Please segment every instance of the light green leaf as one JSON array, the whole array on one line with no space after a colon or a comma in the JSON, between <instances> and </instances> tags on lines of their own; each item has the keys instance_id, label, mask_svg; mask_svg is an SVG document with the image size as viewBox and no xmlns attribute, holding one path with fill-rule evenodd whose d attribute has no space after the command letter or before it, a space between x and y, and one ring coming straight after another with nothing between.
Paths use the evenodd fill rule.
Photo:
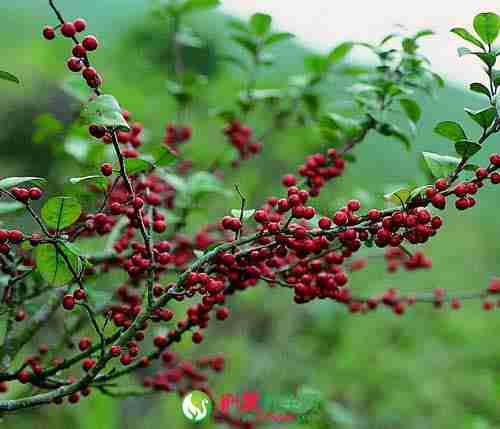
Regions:
<instances>
[{"instance_id":1,"label":"light green leaf","mask_svg":"<svg viewBox=\"0 0 500 429\"><path fill-rule=\"evenodd\" d=\"M13 202L8 202L0 201L0 215L7 214L15 212L24 208L24 207L23 203L11 201Z\"/></svg>"},{"instance_id":2,"label":"light green leaf","mask_svg":"<svg viewBox=\"0 0 500 429\"><path fill-rule=\"evenodd\" d=\"M57 286L69 283L73 280L73 275L71 270L66 263L63 254L65 255L71 266L76 273L80 272L82 267L81 266L80 258L61 245L59 250L52 244L40 244L35 249L35 258L38 271L41 275L50 285Z\"/></svg>"},{"instance_id":3,"label":"light green leaf","mask_svg":"<svg viewBox=\"0 0 500 429\"><path fill-rule=\"evenodd\" d=\"M455 147L457 154L458 154L464 158L468 158L472 156L476 153L481 150L481 145L475 142L467 140L460 140L455 143Z\"/></svg>"},{"instance_id":4,"label":"light green leaf","mask_svg":"<svg viewBox=\"0 0 500 429\"><path fill-rule=\"evenodd\" d=\"M82 210L80 204L76 198L72 197L60 196L62 197L54 197L49 199L44 205L41 210L42 219L44 220L48 227L59 230L68 227L77 221L81 214Z\"/></svg>"},{"instance_id":5,"label":"light green leaf","mask_svg":"<svg viewBox=\"0 0 500 429\"><path fill-rule=\"evenodd\" d=\"M209 9L217 7L220 3L220 0L189 0L182 4L180 8L180 13L186 13L205 9Z\"/></svg>"},{"instance_id":6,"label":"light green leaf","mask_svg":"<svg viewBox=\"0 0 500 429\"><path fill-rule=\"evenodd\" d=\"M334 64L339 62L347 56L352 49L354 45L352 42L345 42L338 45L334 48L332 50L328 55L328 59L331 64Z\"/></svg>"},{"instance_id":7,"label":"light green leaf","mask_svg":"<svg viewBox=\"0 0 500 429\"><path fill-rule=\"evenodd\" d=\"M70 178L70 183L75 184L91 184L97 187L98 189L103 190L107 189L108 185L108 181L105 177L98 175L93 175L89 176L79 177Z\"/></svg>"},{"instance_id":8,"label":"light green leaf","mask_svg":"<svg viewBox=\"0 0 500 429\"><path fill-rule=\"evenodd\" d=\"M123 117L121 108L117 100L111 95L102 95L97 97L86 105L82 111L81 116L82 119L85 124L89 125L93 124L125 131L129 131L130 127Z\"/></svg>"},{"instance_id":9,"label":"light green leaf","mask_svg":"<svg viewBox=\"0 0 500 429\"><path fill-rule=\"evenodd\" d=\"M0 188L9 190L11 188L27 182L36 182L34 183L46 182L46 179L39 177L8 177L10 178L5 178L0 180Z\"/></svg>"},{"instance_id":10,"label":"light green leaf","mask_svg":"<svg viewBox=\"0 0 500 429\"><path fill-rule=\"evenodd\" d=\"M461 125L455 122L451 121L445 121L437 124L434 130L437 134L454 141L462 140L467 139L467 137Z\"/></svg>"},{"instance_id":11,"label":"light green leaf","mask_svg":"<svg viewBox=\"0 0 500 429\"><path fill-rule=\"evenodd\" d=\"M8 72L0 70L0 80L4 80L19 84L20 82L18 78L14 75Z\"/></svg>"},{"instance_id":12,"label":"light green leaf","mask_svg":"<svg viewBox=\"0 0 500 429\"><path fill-rule=\"evenodd\" d=\"M250 218L254 215L255 211L255 209L249 209L247 210L243 210L243 214L242 219L245 220ZM241 213L241 209L232 209L231 211L231 215L234 217L239 218Z\"/></svg>"},{"instance_id":13,"label":"light green leaf","mask_svg":"<svg viewBox=\"0 0 500 429\"><path fill-rule=\"evenodd\" d=\"M283 41L288 40L295 37L292 33L284 32L280 32L278 33L274 33L269 36L263 41L263 45L265 46L269 46Z\"/></svg>"},{"instance_id":14,"label":"light green leaf","mask_svg":"<svg viewBox=\"0 0 500 429\"><path fill-rule=\"evenodd\" d=\"M426 165L431 173L435 178L439 178L446 177L455 170L457 166L461 161L459 158L448 156L446 156L428 152L421 152Z\"/></svg>"},{"instance_id":15,"label":"light green leaf","mask_svg":"<svg viewBox=\"0 0 500 429\"><path fill-rule=\"evenodd\" d=\"M136 174L142 172L148 171L154 168L154 165L149 161L145 159L141 158L129 158L125 159L126 173L131 175Z\"/></svg>"},{"instance_id":16,"label":"light green leaf","mask_svg":"<svg viewBox=\"0 0 500 429\"><path fill-rule=\"evenodd\" d=\"M405 203L408 199L410 196L411 192L411 188L409 187L401 187L403 188L398 188L384 195L384 200L398 204Z\"/></svg>"},{"instance_id":17,"label":"light green leaf","mask_svg":"<svg viewBox=\"0 0 500 429\"><path fill-rule=\"evenodd\" d=\"M491 126L491 125L497 116L497 111L495 107L491 107L476 111L465 108L466 113L478 124L484 129L486 129Z\"/></svg>"},{"instance_id":18,"label":"light green leaf","mask_svg":"<svg viewBox=\"0 0 500 429\"><path fill-rule=\"evenodd\" d=\"M500 31L500 16L495 13L491 12L478 14L474 19L473 26L476 32L484 42L490 45L494 43Z\"/></svg>"},{"instance_id":19,"label":"light green leaf","mask_svg":"<svg viewBox=\"0 0 500 429\"><path fill-rule=\"evenodd\" d=\"M457 27L452 29L451 32L457 35L462 38L462 39L467 41L484 50L484 45L474 36L467 30L465 28L461 28Z\"/></svg>"},{"instance_id":20,"label":"light green leaf","mask_svg":"<svg viewBox=\"0 0 500 429\"><path fill-rule=\"evenodd\" d=\"M164 167L172 164L177 161L177 157L171 150L166 147L162 145L157 148L153 153L154 161L154 165L157 167Z\"/></svg>"},{"instance_id":21,"label":"light green leaf","mask_svg":"<svg viewBox=\"0 0 500 429\"><path fill-rule=\"evenodd\" d=\"M266 14L261 13L257 13L252 15L250 19L250 27L254 34L258 36L262 36L267 33L270 29L271 24L272 20L271 16Z\"/></svg>"}]
</instances>

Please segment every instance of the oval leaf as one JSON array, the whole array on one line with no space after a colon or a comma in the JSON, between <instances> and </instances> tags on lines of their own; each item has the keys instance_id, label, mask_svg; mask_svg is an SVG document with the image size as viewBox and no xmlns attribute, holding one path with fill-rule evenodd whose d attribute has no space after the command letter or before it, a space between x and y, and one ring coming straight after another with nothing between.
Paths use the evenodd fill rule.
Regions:
<instances>
[{"instance_id":1,"label":"oval leaf","mask_svg":"<svg viewBox=\"0 0 500 429\"><path fill-rule=\"evenodd\" d=\"M61 197L54 197L49 199L42 208L41 213L43 219L48 226L57 230L68 227L78 220L81 214L81 205L76 198L63 196Z\"/></svg>"},{"instance_id":2,"label":"oval leaf","mask_svg":"<svg viewBox=\"0 0 500 429\"><path fill-rule=\"evenodd\" d=\"M446 177L453 172L461 160L455 157L441 155L433 153L427 152L422 152L422 154L424 161L432 175L436 178Z\"/></svg>"},{"instance_id":3,"label":"oval leaf","mask_svg":"<svg viewBox=\"0 0 500 429\"><path fill-rule=\"evenodd\" d=\"M421 116L421 110L418 104L414 101L410 99L401 99L399 100L400 104L408 118L409 118L411 122L416 123L418 122Z\"/></svg>"},{"instance_id":4,"label":"oval leaf","mask_svg":"<svg viewBox=\"0 0 500 429\"><path fill-rule=\"evenodd\" d=\"M60 246L60 250L51 244L40 244L35 249L35 257L37 269L41 275L50 285L57 286L67 284L73 280L73 274L68 266L62 253L63 251L66 258L75 272L79 273L81 269L81 264L78 256L69 251L62 246Z\"/></svg>"},{"instance_id":5,"label":"oval leaf","mask_svg":"<svg viewBox=\"0 0 500 429\"><path fill-rule=\"evenodd\" d=\"M455 143L455 147L457 154L458 154L464 158L468 158L472 156L476 153L481 150L481 145L475 142L466 140L461 140Z\"/></svg>"},{"instance_id":6,"label":"oval leaf","mask_svg":"<svg viewBox=\"0 0 500 429\"><path fill-rule=\"evenodd\" d=\"M125 159L125 165L127 173L128 174L136 174L141 172L148 171L154 168L154 165L150 162L144 159L140 158L127 158L129 159Z\"/></svg>"},{"instance_id":7,"label":"oval leaf","mask_svg":"<svg viewBox=\"0 0 500 429\"><path fill-rule=\"evenodd\" d=\"M91 185L89 184L96 186L98 189L103 190L107 189L108 185L108 181L105 177L98 175L90 175L92 176L78 177L70 178L70 183L75 184L84 184Z\"/></svg>"},{"instance_id":8,"label":"oval leaf","mask_svg":"<svg viewBox=\"0 0 500 429\"><path fill-rule=\"evenodd\" d=\"M484 129L489 128L495 119L497 115L497 111L495 107L491 107L481 110L475 111L465 108L466 113L478 124Z\"/></svg>"},{"instance_id":9,"label":"oval leaf","mask_svg":"<svg viewBox=\"0 0 500 429\"><path fill-rule=\"evenodd\" d=\"M467 30L463 28L454 28L450 31L463 39L473 44L481 49L484 49L484 47L480 40L479 40L474 36Z\"/></svg>"},{"instance_id":10,"label":"oval leaf","mask_svg":"<svg viewBox=\"0 0 500 429\"><path fill-rule=\"evenodd\" d=\"M0 80L4 80L19 84L20 82L18 78L14 75L8 72L0 70Z\"/></svg>"},{"instance_id":11,"label":"oval leaf","mask_svg":"<svg viewBox=\"0 0 500 429\"><path fill-rule=\"evenodd\" d=\"M245 220L250 218L254 215L255 211L255 209L249 209L247 210L243 210L243 214L242 219ZM234 209L232 210L231 211L231 215L234 217L239 218L241 214L241 209Z\"/></svg>"},{"instance_id":12,"label":"oval leaf","mask_svg":"<svg viewBox=\"0 0 500 429\"><path fill-rule=\"evenodd\" d=\"M460 124L450 121L445 121L437 124L433 131L440 135L453 141L455 141L467 139L466 135Z\"/></svg>"},{"instance_id":13,"label":"oval leaf","mask_svg":"<svg viewBox=\"0 0 500 429\"><path fill-rule=\"evenodd\" d=\"M47 180L46 179L38 177L8 177L10 178L5 178L1 180L0 181L0 188L3 189L9 189L12 187L28 182L44 182Z\"/></svg>"},{"instance_id":14,"label":"oval leaf","mask_svg":"<svg viewBox=\"0 0 500 429\"><path fill-rule=\"evenodd\" d=\"M476 32L484 42L491 45L496 39L500 31L500 16L495 13L491 12L478 14L474 19L473 24L474 29Z\"/></svg>"},{"instance_id":15,"label":"oval leaf","mask_svg":"<svg viewBox=\"0 0 500 429\"><path fill-rule=\"evenodd\" d=\"M117 100L111 95L100 95L86 105L82 111L81 116L84 123L88 125L94 124L125 131L129 131L131 129L122 114L122 110Z\"/></svg>"},{"instance_id":16,"label":"oval leaf","mask_svg":"<svg viewBox=\"0 0 500 429\"><path fill-rule=\"evenodd\" d=\"M268 32L270 28L272 19L270 15L265 14L261 13L257 13L252 15L250 19L250 27L255 35L261 36Z\"/></svg>"}]
</instances>

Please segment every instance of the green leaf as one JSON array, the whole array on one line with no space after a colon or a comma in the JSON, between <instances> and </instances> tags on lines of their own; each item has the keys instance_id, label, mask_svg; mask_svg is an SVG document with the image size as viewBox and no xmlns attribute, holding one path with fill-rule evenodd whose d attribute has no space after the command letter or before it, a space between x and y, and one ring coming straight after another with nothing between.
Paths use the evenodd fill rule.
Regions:
<instances>
[{"instance_id":1,"label":"green leaf","mask_svg":"<svg viewBox=\"0 0 500 429\"><path fill-rule=\"evenodd\" d=\"M254 34L258 36L262 36L267 33L270 29L271 24L272 20L271 16L266 14L261 13L257 13L252 15L250 19L250 28Z\"/></svg>"},{"instance_id":2,"label":"green leaf","mask_svg":"<svg viewBox=\"0 0 500 429\"><path fill-rule=\"evenodd\" d=\"M14 75L8 72L0 70L0 80L4 80L19 84L20 82L18 78Z\"/></svg>"},{"instance_id":3,"label":"green leaf","mask_svg":"<svg viewBox=\"0 0 500 429\"><path fill-rule=\"evenodd\" d=\"M86 105L82 111L81 116L84 123L88 125L94 124L125 131L129 131L130 129L122 114L122 110L117 100L111 95L100 95Z\"/></svg>"},{"instance_id":4,"label":"green leaf","mask_svg":"<svg viewBox=\"0 0 500 429\"><path fill-rule=\"evenodd\" d=\"M377 126L376 130L383 135L393 137L400 141L404 146L407 151L411 151L411 142L407 135L400 130L397 126L390 124L386 123L382 123Z\"/></svg>"},{"instance_id":5,"label":"green leaf","mask_svg":"<svg viewBox=\"0 0 500 429\"><path fill-rule=\"evenodd\" d=\"M145 159L141 158L128 158L124 160L127 174L131 175L136 174L142 172L148 171L154 168L154 165L149 161Z\"/></svg>"},{"instance_id":6,"label":"green leaf","mask_svg":"<svg viewBox=\"0 0 500 429\"><path fill-rule=\"evenodd\" d=\"M475 111L465 108L466 113L478 124L484 129L486 129L491 126L497 115L497 111L495 107L490 107L481 110Z\"/></svg>"},{"instance_id":7,"label":"green leaf","mask_svg":"<svg viewBox=\"0 0 500 429\"><path fill-rule=\"evenodd\" d=\"M422 185L424 186L420 186L413 189L412 190L409 195L409 200L411 200L416 197L423 194L426 190L428 188L433 186L431 185Z\"/></svg>"},{"instance_id":8,"label":"green leaf","mask_svg":"<svg viewBox=\"0 0 500 429\"><path fill-rule=\"evenodd\" d=\"M220 2L219 0L187 0L179 9L179 13L187 13L200 10L206 9L210 9L219 6Z\"/></svg>"},{"instance_id":9,"label":"green leaf","mask_svg":"<svg viewBox=\"0 0 500 429\"><path fill-rule=\"evenodd\" d=\"M306 71L313 74L320 75L324 73L329 69L330 63L327 57L320 55L309 55L304 58L304 67Z\"/></svg>"},{"instance_id":10,"label":"green leaf","mask_svg":"<svg viewBox=\"0 0 500 429\"><path fill-rule=\"evenodd\" d=\"M462 28L456 27L451 30L451 32L457 35L462 38L462 39L467 41L484 50L484 46L479 39L472 35L469 31L464 28Z\"/></svg>"},{"instance_id":11,"label":"green leaf","mask_svg":"<svg viewBox=\"0 0 500 429\"><path fill-rule=\"evenodd\" d=\"M188 183L188 191L193 201L198 201L205 196L212 194L224 195L225 196L229 195L228 191L224 188L222 182L218 179L212 174L207 172L198 172L191 176Z\"/></svg>"},{"instance_id":12,"label":"green leaf","mask_svg":"<svg viewBox=\"0 0 500 429\"><path fill-rule=\"evenodd\" d=\"M0 188L9 190L11 188L27 182L46 182L46 179L39 177L8 177L10 178L5 178L0 180Z\"/></svg>"},{"instance_id":13,"label":"green leaf","mask_svg":"<svg viewBox=\"0 0 500 429\"><path fill-rule=\"evenodd\" d=\"M440 135L453 141L468 139L461 125L455 122L451 121L445 121L437 124L434 129L435 133Z\"/></svg>"},{"instance_id":14,"label":"green leaf","mask_svg":"<svg viewBox=\"0 0 500 429\"><path fill-rule=\"evenodd\" d=\"M401 187L403 188L398 188L384 195L384 200L398 204L404 203L409 199L411 192L411 188L409 187Z\"/></svg>"},{"instance_id":15,"label":"green leaf","mask_svg":"<svg viewBox=\"0 0 500 429\"><path fill-rule=\"evenodd\" d=\"M243 214L242 219L245 220L249 219L250 218L254 215L255 211L255 209L249 209L247 210L243 210ZM239 218L241 213L241 209L232 209L231 211L231 215L234 217Z\"/></svg>"},{"instance_id":16,"label":"green leaf","mask_svg":"<svg viewBox=\"0 0 500 429\"><path fill-rule=\"evenodd\" d=\"M474 92L483 94L487 96L489 98L491 97L490 93L488 89L485 85L475 82L477 83L471 83L469 89Z\"/></svg>"},{"instance_id":17,"label":"green leaf","mask_svg":"<svg viewBox=\"0 0 500 429\"><path fill-rule=\"evenodd\" d=\"M457 154L464 158L468 158L472 156L476 153L482 149L481 145L475 142L467 140L460 140L455 143L455 147Z\"/></svg>"},{"instance_id":18,"label":"green leaf","mask_svg":"<svg viewBox=\"0 0 500 429\"><path fill-rule=\"evenodd\" d=\"M19 202L6 202L0 201L0 215L7 214L15 212L24 208L23 204Z\"/></svg>"},{"instance_id":19,"label":"green leaf","mask_svg":"<svg viewBox=\"0 0 500 429\"><path fill-rule=\"evenodd\" d=\"M431 173L435 178L439 178L446 177L455 170L457 166L461 161L459 158L448 156L446 156L428 152L421 152L426 165Z\"/></svg>"},{"instance_id":20,"label":"green leaf","mask_svg":"<svg viewBox=\"0 0 500 429\"><path fill-rule=\"evenodd\" d=\"M106 190L108 186L108 181L105 177L98 175L89 175L91 176L78 177L74 177L69 179L70 183L75 184L91 184L95 186L99 189L102 190Z\"/></svg>"},{"instance_id":21,"label":"green leaf","mask_svg":"<svg viewBox=\"0 0 500 429\"><path fill-rule=\"evenodd\" d=\"M416 40L422 37L425 37L434 35L436 33L432 30L428 29L418 31L415 35L414 38Z\"/></svg>"},{"instance_id":22,"label":"green leaf","mask_svg":"<svg viewBox=\"0 0 500 429\"><path fill-rule=\"evenodd\" d=\"M50 285L57 286L69 283L73 280L73 276L72 272L66 263L63 254L65 255L71 266L76 273L80 273L81 267L80 258L63 246L58 246L62 249L58 250L54 244L39 244L35 249L35 258L38 271L41 275Z\"/></svg>"},{"instance_id":23,"label":"green leaf","mask_svg":"<svg viewBox=\"0 0 500 429\"><path fill-rule=\"evenodd\" d=\"M492 67L495 65L497 57L492 53L489 53L477 52L473 54L475 55L481 59L488 67Z\"/></svg>"},{"instance_id":24,"label":"green leaf","mask_svg":"<svg viewBox=\"0 0 500 429\"><path fill-rule=\"evenodd\" d=\"M339 62L347 56L352 49L354 45L352 42L345 42L338 45L329 53L328 58L329 62L332 64L338 63Z\"/></svg>"},{"instance_id":25,"label":"green leaf","mask_svg":"<svg viewBox=\"0 0 500 429\"><path fill-rule=\"evenodd\" d=\"M404 98L399 100L400 104L408 118L414 123L418 122L421 116L421 110L418 104L414 101L410 99Z\"/></svg>"},{"instance_id":26,"label":"green leaf","mask_svg":"<svg viewBox=\"0 0 500 429\"><path fill-rule=\"evenodd\" d=\"M184 46L194 47L195 48L199 48L203 47L203 41L190 30L186 28L176 34L176 41L180 44Z\"/></svg>"},{"instance_id":27,"label":"green leaf","mask_svg":"<svg viewBox=\"0 0 500 429\"><path fill-rule=\"evenodd\" d=\"M63 124L59 121L50 113L45 113L47 114L42 114L36 117L33 122L34 126L34 130L32 139L34 143L38 144L50 141L48 139L56 138L58 134L64 130Z\"/></svg>"},{"instance_id":28,"label":"green leaf","mask_svg":"<svg viewBox=\"0 0 500 429\"><path fill-rule=\"evenodd\" d=\"M231 37L231 39L237 43L243 48L253 55L256 55L257 51L257 45L254 40L247 36L241 35L236 35Z\"/></svg>"},{"instance_id":29,"label":"green leaf","mask_svg":"<svg viewBox=\"0 0 500 429\"><path fill-rule=\"evenodd\" d=\"M476 32L484 42L490 45L494 43L500 31L500 16L495 13L491 12L478 14L474 19L473 26Z\"/></svg>"},{"instance_id":30,"label":"green leaf","mask_svg":"<svg viewBox=\"0 0 500 429\"><path fill-rule=\"evenodd\" d=\"M291 39L295 37L292 33L284 32L280 32L278 33L274 33L269 36L263 41L263 45L265 46L269 46L277 43Z\"/></svg>"},{"instance_id":31,"label":"green leaf","mask_svg":"<svg viewBox=\"0 0 500 429\"><path fill-rule=\"evenodd\" d=\"M462 56L474 54L474 52L468 48L464 47L460 47L456 49L459 57L464 57Z\"/></svg>"},{"instance_id":32,"label":"green leaf","mask_svg":"<svg viewBox=\"0 0 500 429\"><path fill-rule=\"evenodd\" d=\"M164 167L172 164L177 161L177 156L168 148L162 145L158 147L158 149L153 153L154 161L154 165L158 167Z\"/></svg>"},{"instance_id":33,"label":"green leaf","mask_svg":"<svg viewBox=\"0 0 500 429\"><path fill-rule=\"evenodd\" d=\"M76 198L72 197L60 196L62 197L54 197L49 199L43 206L41 210L42 219L44 220L48 227L59 230L68 227L77 221L81 214L82 210L80 204Z\"/></svg>"}]
</instances>

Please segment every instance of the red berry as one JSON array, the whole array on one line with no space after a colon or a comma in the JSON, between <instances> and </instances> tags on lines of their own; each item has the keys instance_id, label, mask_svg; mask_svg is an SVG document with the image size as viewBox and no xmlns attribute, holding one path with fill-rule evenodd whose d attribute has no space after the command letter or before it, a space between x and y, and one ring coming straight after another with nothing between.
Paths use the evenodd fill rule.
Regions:
<instances>
[{"instance_id":1,"label":"red berry","mask_svg":"<svg viewBox=\"0 0 500 429\"><path fill-rule=\"evenodd\" d=\"M73 53L74 57L80 58L84 58L86 54L86 49L80 44L78 44L74 46L72 50L72 55Z\"/></svg>"},{"instance_id":2,"label":"red berry","mask_svg":"<svg viewBox=\"0 0 500 429\"><path fill-rule=\"evenodd\" d=\"M76 33L76 29L73 23L71 22L65 22L61 27L60 31L64 36L69 38L73 37Z\"/></svg>"},{"instance_id":3,"label":"red berry","mask_svg":"<svg viewBox=\"0 0 500 429\"><path fill-rule=\"evenodd\" d=\"M64 309L69 311L74 309L75 305L75 300L73 296L71 295L66 295L63 297L63 301L62 304Z\"/></svg>"},{"instance_id":4,"label":"red berry","mask_svg":"<svg viewBox=\"0 0 500 429\"><path fill-rule=\"evenodd\" d=\"M202 342L203 340L203 334L199 331L197 331L192 334L192 339L193 343L198 344Z\"/></svg>"},{"instance_id":5,"label":"red berry","mask_svg":"<svg viewBox=\"0 0 500 429\"><path fill-rule=\"evenodd\" d=\"M157 233L163 233L166 229L166 223L162 220L158 220L153 222L153 230Z\"/></svg>"},{"instance_id":6,"label":"red berry","mask_svg":"<svg viewBox=\"0 0 500 429\"><path fill-rule=\"evenodd\" d=\"M84 78L88 81L95 79L98 75L96 69L92 67L87 67L83 70L82 74Z\"/></svg>"},{"instance_id":7,"label":"red berry","mask_svg":"<svg viewBox=\"0 0 500 429\"><path fill-rule=\"evenodd\" d=\"M257 223L266 223L268 220L268 216L265 210L257 210L255 213L254 217Z\"/></svg>"},{"instance_id":8,"label":"red berry","mask_svg":"<svg viewBox=\"0 0 500 429\"><path fill-rule=\"evenodd\" d=\"M69 395L68 400L69 403L74 404L79 402L80 398L80 394L77 392L76 392Z\"/></svg>"},{"instance_id":9,"label":"red berry","mask_svg":"<svg viewBox=\"0 0 500 429\"><path fill-rule=\"evenodd\" d=\"M438 193L431 198L431 202L433 206L439 209L444 209L446 205L446 199L442 194Z\"/></svg>"},{"instance_id":10,"label":"red berry","mask_svg":"<svg viewBox=\"0 0 500 429\"><path fill-rule=\"evenodd\" d=\"M53 40L55 37L55 32L52 26L45 26L43 29L43 37L47 40Z\"/></svg>"},{"instance_id":11,"label":"red berry","mask_svg":"<svg viewBox=\"0 0 500 429\"><path fill-rule=\"evenodd\" d=\"M359 201L357 200L350 200L347 205L348 209L351 211L356 211L360 209L361 205Z\"/></svg>"},{"instance_id":12,"label":"red berry","mask_svg":"<svg viewBox=\"0 0 500 429\"><path fill-rule=\"evenodd\" d=\"M81 32L84 31L87 25L85 20L82 18L78 18L73 21L73 24L77 32Z\"/></svg>"},{"instance_id":13,"label":"red berry","mask_svg":"<svg viewBox=\"0 0 500 429\"><path fill-rule=\"evenodd\" d=\"M33 187L29 189L29 198L32 200L38 200L42 197L43 193L41 189L37 187Z\"/></svg>"},{"instance_id":14,"label":"red berry","mask_svg":"<svg viewBox=\"0 0 500 429\"><path fill-rule=\"evenodd\" d=\"M89 371L95 364L96 363L95 360L88 358L87 358L83 360L82 365L82 366L85 371Z\"/></svg>"},{"instance_id":15,"label":"red berry","mask_svg":"<svg viewBox=\"0 0 500 429\"><path fill-rule=\"evenodd\" d=\"M288 187L295 186L296 182L296 180L294 176L292 175L284 175L282 179L282 184L286 187Z\"/></svg>"},{"instance_id":16,"label":"red berry","mask_svg":"<svg viewBox=\"0 0 500 429\"><path fill-rule=\"evenodd\" d=\"M90 126L89 127L89 133L94 137L98 139L99 139L105 136L106 132L106 131L105 127L98 125L92 125Z\"/></svg>"},{"instance_id":17,"label":"red berry","mask_svg":"<svg viewBox=\"0 0 500 429\"><path fill-rule=\"evenodd\" d=\"M348 220L348 217L346 213L342 211L337 211L339 212L336 212L333 218L333 222L338 226L341 226L346 224Z\"/></svg>"},{"instance_id":18,"label":"red berry","mask_svg":"<svg viewBox=\"0 0 500 429\"><path fill-rule=\"evenodd\" d=\"M23 321L26 317L26 312L23 310L21 309L17 311L15 315L15 319L18 323L19 322Z\"/></svg>"},{"instance_id":19,"label":"red berry","mask_svg":"<svg viewBox=\"0 0 500 429\"><path fill-rule=\"evenodd\" d=\"M91 344L91 339L88 337L82 337L79 342L79 349L82 351L84 351L90 348Z\"/></svg>"},{"instance_id":20,"label":"red berry","mask_svg":"<svg viewBox=\"0 0 500 429\"><path fill-rule=\"evenodd\" d=\"M446 190L448 186L446 179L439 179L435 182L435 186L437 190L442 191Z\"/></svg>"},{"instance_id":21,"label":"red berry","mask_svg":"<svg viewBox=\"0 0 500 429\"><path fill-rule=\"evenodd\" d=\"M121 364L125 366L129 365L132 361L132 357L129 353L125 353L127 354L122 355L120 359Z\"/></svg>"},{"instance_id":22,"label":"red berry","mask_svg":"<svg viewBox=\"0 0 500 429\"><path fill-rule=\"evenodd\" d=\"M327 230L331 228L332 223L330 219L326 217L323 217L319 219L318 224L319 227L324 230Z\"/></svg>"},{"instance_id":23,"label":"red berry","mask_svg":"<svg viewBox=\"0 0 500 429\"><path fill-rule=\"evenodd\" d=\"M117 345L113 345L110 349L110 354L114 357L118 357L121 353L121 347Z\"/></svg>"},{"instance_id":24,"label":"red berry","mask_svg":"<svg viewBox=\"0 0 500 429\"><path fill-rule=\"evenodd\" d=\"M8 232L9 241L14 244L18 244L22 242L24 238L23 234L21 231L17 230L12 230Z\"/></svg>"},{"instance_id":25,"label":"red berry","mask_svg":"<svg viewBox=\"0 0 500 429\"><path fill-rule=\"evenodd\" d=\"M460 198L455 201L455 205L458 210L466 210L468 207L469 209L469 200L466 198Z\"/></svg>"},{"instance_id":26,"label":"red berry","mask_svg":"<svg viewBox=\"0 0 500 429\"><path fill-rule=\"evenodd\" d=\"M98 42L95 36L89 35L90 36L86 36L82 41L82 45L85 46L83 47L89 51L93 51L97 49L98 45Z\"/></svg>"},{"instance_id":27,"label":"red berry","mask_svg":"<svg viewBox=\"0 0 500 429\"><path fill-rule=\"evenodd\" d=\"M461 302L458 298L454 298L453 300L452 298L451 305L452 309L457 310L461 308Z\"/></svg>"},{"instance_id":28,"label":"red berry","mask_svg":"<svg viewBox=\"0 0 500 429\"><path fill-rule=\"evenodd\" d=\"M28 383L31 378L31 374L28 370L24 369L17 373L17 378L20 383L24 384Z\"/></svg>"},{"instance_id":29,"label":"red berry","mask_svg":"<svg viewBox=\"0 0 500 429\"><path fill-rule=\"evenodd\" d=\"M490 157L490 163L496 167L500 166L500 154L492 154Z\"/></svg>"},{"instance_id":30,"label":"red berry","mask_svg":"<svg viewBox=\"0 0 500 429\"><path fill-rule=\"evenodd\" d=\"M216 313L216 318L219 320L224 320L228 318L230 313L230 311L229 309L225 307L222 307L218 309Z\"/></svg>"},{"instance_id":31,"label":"red berry","mask_svg":"<svg viewBox=\"0 0 500 429\"><path fill-rule=\"evenodd\" d=\"M81 71L83 67L83 63L81 59L80 58L72 57L67 60L67 66L69 70L75 72L79 72Z\"/></svg>"},{"instance_id":32,"label":"red berry","mask_svg":"<svg viewBox=\"0 0 500 429\"><path fill-rule=\"evenodd\" d=\"M101 172L104 176L111 176L113 172L113 168L111 164L109 163L103 163L100 168Z\"/></svg>"}]
</instances>

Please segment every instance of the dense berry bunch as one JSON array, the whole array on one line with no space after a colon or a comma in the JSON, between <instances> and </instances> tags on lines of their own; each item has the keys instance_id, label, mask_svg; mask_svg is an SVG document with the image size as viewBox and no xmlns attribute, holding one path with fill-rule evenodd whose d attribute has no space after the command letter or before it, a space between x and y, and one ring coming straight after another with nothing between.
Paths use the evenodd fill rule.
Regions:
<instances>
[{"instance_id":1,"label":"dense berry bunch","mask_svg":"<svg viewBox=\"0 0 500 429\"><path fill-rule=\"evenodd\" d=\"M233 147L238 151L238 159L233 160L233 165L236 166L243 160L249 159L253 155L260 153L262 149L262 145L253 138L253 133L251 128L242 124L239 120L234 120L228 123L224 129L224 133Z\"/></svg>"}]
</instances>

